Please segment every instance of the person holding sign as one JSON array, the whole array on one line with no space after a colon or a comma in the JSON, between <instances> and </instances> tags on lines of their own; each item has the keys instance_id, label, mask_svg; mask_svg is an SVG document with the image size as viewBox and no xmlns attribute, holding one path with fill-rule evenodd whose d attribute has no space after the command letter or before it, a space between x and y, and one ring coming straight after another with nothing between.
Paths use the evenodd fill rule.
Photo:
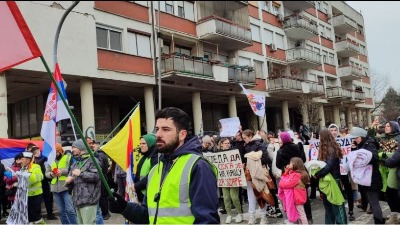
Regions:
<instances>
[{"instance_id":1,"label":"person holding sign","mask_svg":"<svg viewBox=\"0 0 400 225\"><path fill-rule=\"evenodd\" d=\"M326 166L317 172L314 176L314 178L319 179L324 177L329 174L335 179L336 183L339 187L341 186L340 179L341 179L340 170L340 160L342 156L341 148L332 135L329 130L325 129L320 131L319 135L320 137L320 147L318 153L318 160L326 162ZM345 210L344 201L341 205L337 205L332 202L328 201L327 196L321 192L321 198L322 198L325 210L325 224L347 224L346 212ZM338 194L342 195L341 191Z\"/></svg>"},{"instance_id":2,"label":"person holding sign","mask_svg":"<svg viewBox=\"0 0 400 225\"><path fill-rule=\"evenodd\" d=\"M227 212L227 217L225 221L226 224L230 224L232 221L232 211L231 200L238 212L237 217L236 215L235 223L240 223L243 221L243 217L242 213L243 213L241 205L239 199L239 187L223 187L222 189L225 208ZM223 151L230 150L231 148L231 144L229 139L225 137L220 140L218 145L220 150Z\"/></svg>"},{"instance_id":3,"label":"person holding sign","mask_svg":"<svg viewBox=\"0 0 400 225\"><path fill-rule=\"evenodd\" d=\"M252 185L256 180L253 175L253 171L256 171L261 168L251 168L249 164L246 162L251 160L246 157L252 158L251 155L258 155L257 160L261 160L261 165L267 166L269 162L268 161L268 154L265 146L262 142L260 136L255 136L253 131L249 130L245 130L242 134L243 140L245 143L245 158L243 159L246 166L246 170L249 170L251 177L251 182L248 178L247 185L247 189L249 204L249 220L248 224L255 224L255 211L257 202L258 202L253 189ZM260 225L267 224L266 209L268 204L260 204L259 202L261 219L260 221ZM259 185L263 187L266 185L266 181L265 181ZM256 189L260 192L259 188Z\"/></svg>"},{"instance_id":4,"label":"person holding sign","mask_svg":"<svg viewBox=\"0 0 400 225\"><path fill-rule=\"evenodd\" d=\"M382 210L380 206L379 199L380 190L382 189L382 178L379 170L378 143L372 138L367 136L367 131L361 128L357 127L353 127L350 133L351 138L353 138L357 144L357 149L364 149L369 151L372 153L372 157L369 163L372 165L372 170L371 185L367 186L359 185L361 189L365 190L368 197L368 201L372 209L374 217L375 224L385 224L382 214Z\"/></svg>"}]
</instances>

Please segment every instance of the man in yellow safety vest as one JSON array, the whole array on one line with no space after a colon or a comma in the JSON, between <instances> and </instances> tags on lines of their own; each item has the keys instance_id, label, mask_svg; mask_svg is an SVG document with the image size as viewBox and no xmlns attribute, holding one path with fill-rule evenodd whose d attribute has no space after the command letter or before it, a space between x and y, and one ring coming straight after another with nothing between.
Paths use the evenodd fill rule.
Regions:
<instances>
[{"instance_id":1,"label":"man in yellow safety vest","mask_svg":"<svg viewBox=\"0 0 400 225\"><path fill-rule=\"evenodd\" d=\"M190 135L191 127L191 119L185 112L177 108L171 107L156 111L156 137L157 151L161 154L159 163L152 168L148 176L147 190L142 205L136 203L126 202L122 196L114 192L114 199L110 199L110 211L116 213L120 213L127 219L137 224L219 224L220 220L218 212L218 204L217 171L215 167L202 157L201 145L198 137Z\"/></svg>"}]
</instances>

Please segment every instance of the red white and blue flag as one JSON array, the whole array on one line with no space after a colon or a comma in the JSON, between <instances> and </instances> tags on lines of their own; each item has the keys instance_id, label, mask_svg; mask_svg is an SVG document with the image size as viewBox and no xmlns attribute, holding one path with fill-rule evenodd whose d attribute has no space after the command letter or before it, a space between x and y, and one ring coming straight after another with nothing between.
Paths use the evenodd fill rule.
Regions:
<instances>
[{"instance_id":1,"label":"red white and blue flag","mask_svg":"<svg viewBox=\"0 0 400 225\"><path fill-rule=\"evenodd\" d=\"M70 119L68 112L64 104L53 83L52 82L50 89L47 101L46 103L41 132L40 134L44 141L44 145L42 155L48 158L48 164L51 165L54 161L56 153L55 144L56 146L56 140L57 122L64 119ZM61 75L60 69L58 64L56 64L54 73L54 77L61 92L65 99L67 99L64 82Z\"/></svg>"},{"instance_id":2,"label":"red white and blue flag","mask_svg":"<svg viewBox=\"0 0 400 225\"><path fill-rule=\"evenodd\" d=\"M15 1L0 1L0 29L2 32L0 36L0 72L27 61L41 56L42 54L21 13Z\"/></svg>"},{"instance_id":3,"label":"red white and blue flag","mask_svg":"<svg viewBox=\"0 0 400 225\"><path fill-rule=\"evenodd\" d=\"M22 140L16 139L0 138L0 159L3 164L8 167L10 167L14 161L14 157L20 153L22 153L26 148L29 143L33 143L41 149L43 149L43 141Z\"/></svg>"}]
</instances>

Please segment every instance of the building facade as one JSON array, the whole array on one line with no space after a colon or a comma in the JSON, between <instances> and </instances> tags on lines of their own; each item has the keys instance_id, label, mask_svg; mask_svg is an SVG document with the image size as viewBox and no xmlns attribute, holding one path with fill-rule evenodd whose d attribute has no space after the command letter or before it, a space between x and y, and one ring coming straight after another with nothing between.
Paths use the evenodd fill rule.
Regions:
<instances>
[{"instance_id":1,"label":"building facade","mask_svg":"<svg viewBox=\"0 0 400 225\"><path fill-rule=\"evenodd\" d=\"M154 130L154 111L159 107L175 106L184 109L193 119L193 130L195 134L218 131L218 119L239 116L243 128L270 130L289 129L297 130L303 122L317 130L332 123L348 127L369 125L371 119L370 110L374 105L371 88L363 16L344 2L326 1L163 1L152 3L148 1L91 1L79 3L66 19L61 31L58 50L58 60L63 77L67 84L67 93L70 106L84 132L94 127L97 139L102 139L112 130L137 102L141 102L142 134ZM39 136L45 103L50 85L50 81L40 60L36 59L13 68L0 75L0 120L3 125L0 129L0 136L14 138L34 138ZM17 3L46 60L53 66L53 44L57 25L63 14L72 2L62 1L52 2L30 1ZM251 110L239 83L243 84L251 93L266 95L266 116L257 118ZM157 55L160 55L161 93L159 89ZM59 127L66 133L71 127L66 123ZM160 36L160 49L156 48L158 41L156 33ZM158 20L160 29L158 34Z\"/></svg>"}]
</instances>

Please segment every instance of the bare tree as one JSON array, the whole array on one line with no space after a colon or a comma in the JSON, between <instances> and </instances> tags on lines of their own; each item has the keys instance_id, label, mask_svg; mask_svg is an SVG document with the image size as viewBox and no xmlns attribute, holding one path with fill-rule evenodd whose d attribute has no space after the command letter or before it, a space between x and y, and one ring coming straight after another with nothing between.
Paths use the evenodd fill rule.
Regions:
<instances>
[{"instance_id":1,"label":"bare tree","mask_svg":"<svg viewBox=\"0 0 400 225\"><path fill-rule=\"evenodd\" d=\"M373 96L373 98L375 102L375 106L371 113L374 113L377 109L381 107L383 103L383 98L387 91L390 86L390 78L388 73L380 73L374 70L373 71L371 75L371 85Z\"/></svg>"},{"instance_id":2,"label":"bare tree","mask_svg":"<svg viewBox=\"0 0 400 225\"><path fill-rule=\"evenodd\" d=\"M299 110L303 116L303 120L307 120L302 122L309 127L309 128L317 126L318 127L321 120L319 113L319 107L320 107L322 103L315 101L314 96L310 95L303 94L299 96Z\"/></svg>"}]
</instances>

